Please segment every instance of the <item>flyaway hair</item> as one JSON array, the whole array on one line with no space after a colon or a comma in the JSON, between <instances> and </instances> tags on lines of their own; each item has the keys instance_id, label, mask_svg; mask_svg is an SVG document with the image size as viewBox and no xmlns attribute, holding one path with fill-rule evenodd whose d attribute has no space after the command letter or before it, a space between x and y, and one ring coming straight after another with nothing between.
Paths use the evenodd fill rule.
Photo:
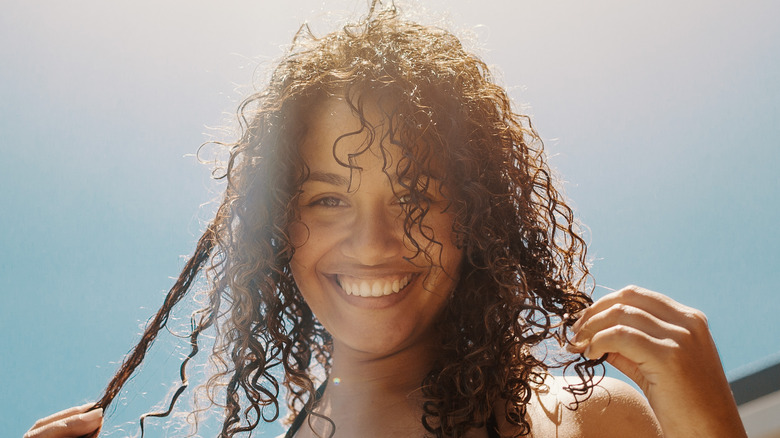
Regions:
<instances>
[{"instance_id":1,"label":"flyaway hair","mask_svg":"<svg viewBox=\"0 0 780 438\"><path fill-rule=\"evenodd\" d=\"M102 396L91 409L103 408L105 412L109 406L136 369L143 361L146 354L159 333L166 325L173 307L184 297L204 264L209 259L215 240L215 224L211 223L198 242L195 253L187 262L175 284L168 293L162 306L146 327L140 341L123 361L120 367L106 388ZM191 339L192 351L182 364L180 370L180 376L182 384L173 397L167 412L147 414L141 418L141 428L143 432L143 421L146 416L168 416L176 400L187 387L186 370L186 363L198 352L197 335L209 325L201 324L192 331ZM94 433L88 437L98 436Z\"/></svg>"}]
</instances>

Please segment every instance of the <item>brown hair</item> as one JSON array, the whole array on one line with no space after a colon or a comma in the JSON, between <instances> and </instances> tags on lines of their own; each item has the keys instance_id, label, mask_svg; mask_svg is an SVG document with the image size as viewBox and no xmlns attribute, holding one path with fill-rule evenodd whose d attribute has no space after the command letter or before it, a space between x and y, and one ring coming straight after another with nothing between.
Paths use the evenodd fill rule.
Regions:
<instances>
[{"instance_id":1,"label":"brown hair","mask_svg":"<svg viewBox=\"0 0 780 438\"><path fill-rule=\"evenodd\" d=\"M226 415L220 437L229 437L278 418L281 385L287 389L289 407L293 414L314 403L313 363L320 363L328 373L332 341L303 299L289 271L293 249L286 228L296 217L296 195L308 171L297 149L306 132L306 108L328 96L343 97L371 135L377 134L364 118L364 104L369 100L379 105L390 124L386 140L402 148L404 160L396 165L400 181L407 181L410 197L404 231L413 242L412 232L429 210L424 187L430 172L431 157L436 157L451 211L455 213L454 231L465 258L458 283L436 326L444 342L438 359L421 385L425 400L422 424L435 436L461 437L468 429L485 425L498 399L507 400L506 419L524 435L531 431L525 415L533 384L540 383L549 365L533 351L555 338L562 345L574 314L589 305L585 245L576 228L572 211L556 188L538 138L527 117L513 112L506 91L493 82L485 63L463 49L459 40L447 31L402 20L393 6L378 11L375 1L366 19L320 38L301 28L288 55L276 68L267 87L243 101L238 112L243 135L230 146L230 157L222 177L227 179L227 189L216 216L199 242L196 252L133 352L129 355L95 407L107 407L142 359L147 349L206 261L211 261L205 271L210 280L209 303L193 317L192 356L197 352L197 336L208 327L216 327L217 342L212 353L221 370L206 383L209 395L224 382ZM553 366L573 366L584 382L569 389L577 396L588 396L593 385L594 368L599 362L575 358ZM171 402L186 388L185 362L182 366L182 385ZM281 382L271 371L283 369Z\"/></svg>"}]
</instances>

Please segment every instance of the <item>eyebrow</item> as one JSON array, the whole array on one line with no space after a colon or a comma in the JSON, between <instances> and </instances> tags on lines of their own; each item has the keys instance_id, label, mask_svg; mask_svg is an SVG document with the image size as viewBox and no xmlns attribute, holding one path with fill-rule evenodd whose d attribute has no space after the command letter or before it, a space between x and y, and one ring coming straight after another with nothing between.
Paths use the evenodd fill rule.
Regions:
<instances>
[{"instance_id":1,"label":"eyebrow","mask_svg":"<svg viewBox=\"0 0 780 438\"><path fill-rule=\"evenodd\" d=\"M317 182L323 182L331 185L349 187L351 183L350 179L344 176L334 173L318 171L311 171L306 182L316 181ZM434 184L442 185L442 180L434 177L429 177ZM395 184L397 181L397 177L392 175L391 180Z\"/></svg>"},{"instance_id":2,"label":"eyebrow","mask_svg":"<svg viewBox=\"0 0 780 438\"><path fill-rule=\"evenodd\" d=\"M338 186L349 186L350 180L344 176L333 173L323 172L318 171L314 171L309 174L308 181L316 181Z\"/></svg>"}]
</instances>

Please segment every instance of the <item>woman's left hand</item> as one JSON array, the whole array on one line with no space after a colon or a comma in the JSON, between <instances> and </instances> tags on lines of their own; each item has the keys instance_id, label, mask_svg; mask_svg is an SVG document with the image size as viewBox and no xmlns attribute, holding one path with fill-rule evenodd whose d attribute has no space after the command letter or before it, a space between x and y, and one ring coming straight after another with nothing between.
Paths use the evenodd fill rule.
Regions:
<instances>
[{"instance_id":1,"label":"woman's left hand","mask_svg":"<svg viewBox=\"0 0 780 438\"><path fill-rule=\"evenodd\" d=\"M606 295L585 311L572 328L575 334L569 349L582 354L592 360L607 354L607 361L634 381L644 392L663 430L665 437L746 437L740 418L704 314L700 311L683 305L662 294L635 286L629 286L616 292Z\"/></svg>"}]
</instances>

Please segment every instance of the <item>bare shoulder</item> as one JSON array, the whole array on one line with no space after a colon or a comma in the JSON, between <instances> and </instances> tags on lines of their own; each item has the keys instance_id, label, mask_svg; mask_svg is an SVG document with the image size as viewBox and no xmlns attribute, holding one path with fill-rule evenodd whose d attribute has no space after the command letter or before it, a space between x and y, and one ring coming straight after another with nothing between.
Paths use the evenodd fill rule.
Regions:
<instances>
[{"instance_id":1,"label":"bare shoulder","mask_svg":"<svg viewBox=\"0 0 780 438\"><path fill-rule=\"evenodd\" d=\"M645 397L627 383L613 378L605 377L594 389L593 396L579 406L576 412L583 426L583 436L616 437L632 436L636 438L645 437L659 437L663 436L660 426L650 406ZM569 393L564 391L568 396L573 398Z\"/></svg>"},{"instance_id":2,"label":"bare shoulder","mask_svg":"<svg viewBox=\"0 0 780 438\"><path fill-rule=\"evenodd\" d=\"M632 436L632 438L657 438L663 435L653 412L645 398L631 386L617 379L605 378L596 386L590 398L576 406L574 396L564 388L575 382L571 379L547 375L543 384L537 387L528 406L528 417L533 437L557 436L561 438L588 437L604 438ZM511 432L511 428L497 415L503 433Z\"/></svg>"}]
</instances>

